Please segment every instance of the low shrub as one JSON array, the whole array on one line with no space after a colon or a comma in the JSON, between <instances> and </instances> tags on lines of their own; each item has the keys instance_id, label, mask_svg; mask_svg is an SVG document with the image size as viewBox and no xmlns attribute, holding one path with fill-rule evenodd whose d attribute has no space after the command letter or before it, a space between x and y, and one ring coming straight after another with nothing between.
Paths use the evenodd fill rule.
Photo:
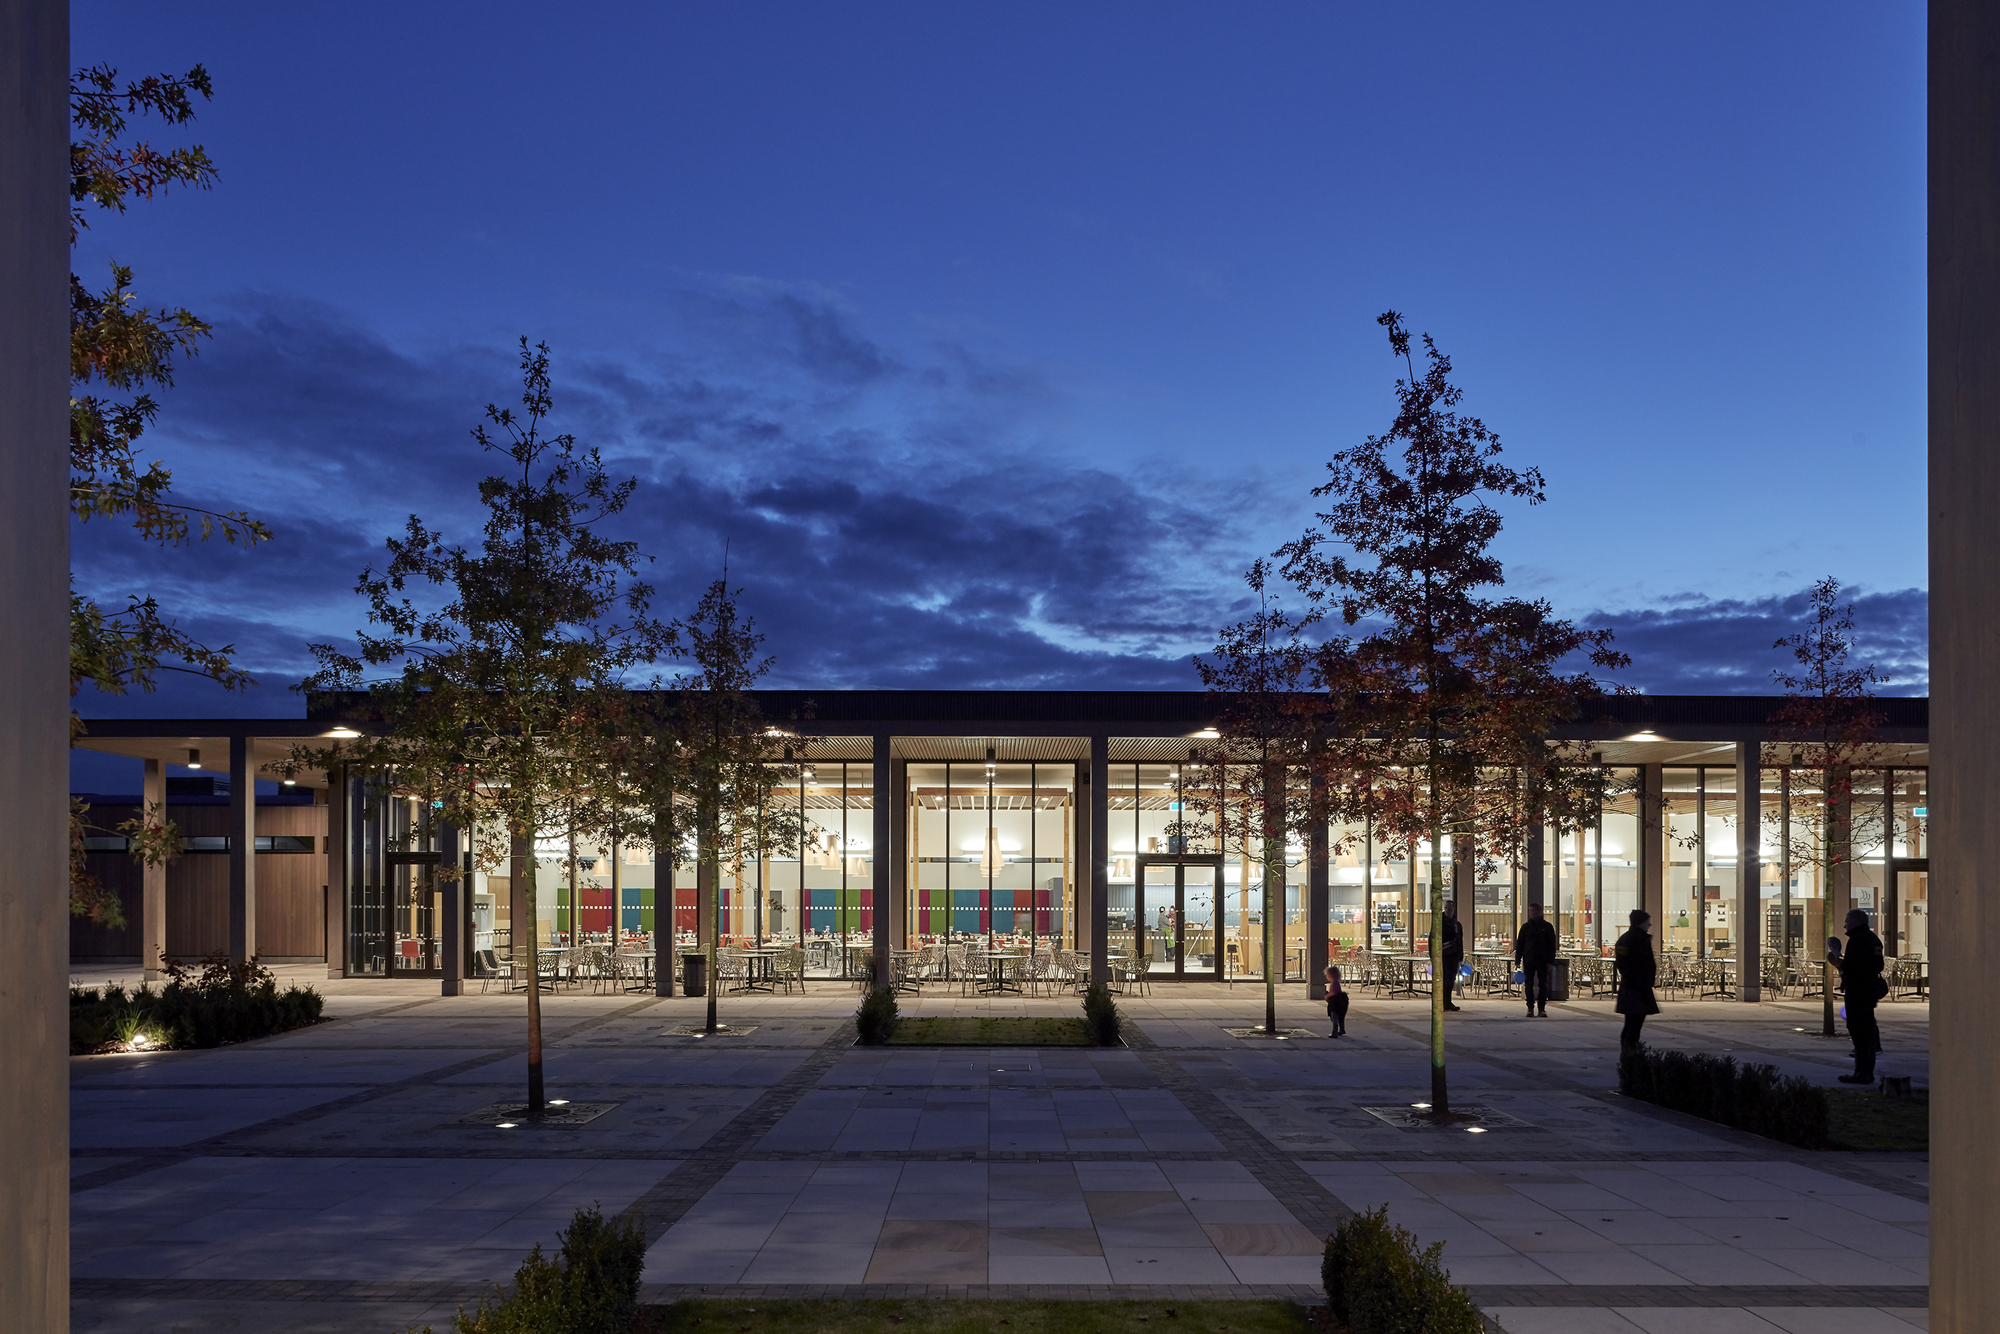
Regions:
<instances>
[{"instance_id":1,"label":"low shrub","mask_svg":"<svg viewBox=\"0 0 2000 1334\"><path fill-rule=\"evenodd\" d=\"M864 1045L885 1045L894 1033L900 1021L896 998L893 988L872 988L858 1006L855 1016L858 1039Z\"/></svg>"},{"instance_id":2,"label":"low shrub","mask_svg":"<svg viewBox=\"0 0 2000 1334\"><path fill-rule=\"evenodd\" d=\"M1333 1316L1355 1334L1483 1334L1485 1327L1477 1307L1463 1290L1453 1287L1441 1263L1442 1241L1420 1249L1414 1234L1389 1222L1386 1205L1349 1217L1327 1241L1322 1266L1323 1283Z\"/></svg>"},{"instance_id":3,"label":"low shrub","mask_svg":"<svg viewBox=\"0 0 2000 1334\"><path fill-rule=\"evenodd\" d=\"M560 1258L549 1259L537 1244L516 1274L512 1292L497 1292L492 1303L482 1302L473 1312L459 1311L454 1323L458 1334L625 1334L636 1316L646 1245L642 1226L634 1219L606 1221L596 1207L577 1210L570 1224L560 1236Z\"/></svg>"},{"instance_id":4,"label":"low shrub","mask_svg":"<svg viewBox=\"0 0 2000 1334\"><path fill-rule=\"evenodd\" d=\"M238 968L220 954L207 957L198 973L175 961L167 965L168 982L157 992L148 984L129 994L121 985L71 989L70 1028L72 1054L143 1048L202 1048L252 1039L316 1023L322 1015L324 1000L313 988L292 986L279 993L272 973L253 962Z\"/></svg>"},{"instance_id":5,"label":"low shrub","mask_svg":"<svg viewBox=\"0 0 2000 1334\"><path fill-rule=\"evenodd\" d=\"M1622 1053L1619 1068L1621 1094L1807 1149L1826 1148L1829 1132L1829 1104L1826 1090L1815 1086L1803 1077L1783 1077L1771 1064L1738 1064L1733 1057L1659 1050L1643 1047Z\"/></svg>"},{"instance_id":6,"label":"low shrub","mask_svg":"<svg viewBox=\"0 0 2000 1334\"><path fill-rule=\"evenodd\" d=\"M1092 982L1086 990L1082 1003L1086 1033L1091 1044L1101 1046L1117 1046L1120 1042L1121 1017L1107 986L1101 982Z\"/></svg>"}]
</instances>

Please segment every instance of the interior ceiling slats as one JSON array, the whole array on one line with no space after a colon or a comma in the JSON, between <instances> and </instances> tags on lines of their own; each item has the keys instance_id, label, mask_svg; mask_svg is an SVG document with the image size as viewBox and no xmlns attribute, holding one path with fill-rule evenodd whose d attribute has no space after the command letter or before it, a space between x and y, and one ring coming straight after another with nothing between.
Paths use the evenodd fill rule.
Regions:
<instances>
[{"instance_id":1,"label":"interior ceiling slats","mask_svg":"<svg viewBox=\"0 0 2000 1334\"><path fill-rule=\"evenodd\" d=\"M895 737L892 741L892 754L899 759L941 761L985 761L988 746L993 747L995 762L1052 761L1087 761L1089 757L1088 738L930 737Z\"/></svg>"}]
</instances>

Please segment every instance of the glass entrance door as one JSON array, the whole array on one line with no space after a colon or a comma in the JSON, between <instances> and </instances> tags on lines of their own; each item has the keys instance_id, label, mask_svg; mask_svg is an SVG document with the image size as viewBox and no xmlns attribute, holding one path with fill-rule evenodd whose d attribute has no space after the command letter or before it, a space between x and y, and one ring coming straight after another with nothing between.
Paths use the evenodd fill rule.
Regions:
<instances>
[{"instance_id":1,"label":"glass entrance door","mask_svg":"<svg viewBox=\"0 0 2000 1334\"><path fill-rule=\"evenodd\" d=\"M441 929L443 921L442 890L438 879L437 854L392 854L389 869L392 894L388 967L389 976L409 977L441 974Z\"/></svg>"},{"instance_id":2,"label":"glass entrance door","mask_svg":"<svg viewBox=\"0 0 2000 1334\"><path fill-rule=\"evenodd\" d=\"M1223 972L1216 944L1216 908L1221 870L1220 857L1141 856L1137 857L1134 912L1135 950L1145 964L1150 980L1220 980Z\"/></svg>"},{"instance_id":3,"label":"glass entrance door","mask_svg":"<svg viewBox=\"0 0 2000 1334\"><path fill-rule=\"evenodd\" d=\"M1929 919L1928 914L1928 859L1899 859L1894 862L1887 902L1878 919L1886 954L1892 957L1928 958Z\"/></svg>"}]
</instances>

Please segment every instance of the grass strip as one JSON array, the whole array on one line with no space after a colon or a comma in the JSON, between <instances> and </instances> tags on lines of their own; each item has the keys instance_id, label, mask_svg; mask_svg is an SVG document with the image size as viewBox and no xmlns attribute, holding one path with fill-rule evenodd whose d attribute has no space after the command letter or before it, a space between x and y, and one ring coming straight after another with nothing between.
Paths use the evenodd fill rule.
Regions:
<instances>
[{"instance_id":1,"label":"grass strip","mask_svg":"<svg viewBox=\"0 0 2000 1334\"><path fill-rule=\"evenodd\" d=\"M1872 1089L1829 1090L1828 1129L1828 1148L1877 1152L1929 1152L1928 1091L1914 1091L1908 1099L1891 1099Z\"/></svg>"},{"instance_id":2,"label":"grass strip","mask_svg":"<svg viewBox=\"0 0 2000 1334\"><path fill-rule=\"evenodd\" d=\"M1084 1019L1060 1017L1010 1017L942 1016L902 1019L897 1026L887 1045L944 1046L1073 1046L1090 1046Z\"/></svg>"},{"instance_id":3,"label":"grass strip","mask_svg":"<svg viewBox=\"0 0 2000 1334\"><path fill-rule=\"evenodd\" d=\"M755 1299L695 1298L669 1304L642 1307L632 1334L861 1334L894 1329L899 1334L987 1334L1003 1328L1011 1334L1134 1334L1165 1329L1187 1334L1302 1334L1310 1328L1305 1307L1278 1300L1150 1300L822 1299Z\"/></svg>"}]
</instances>

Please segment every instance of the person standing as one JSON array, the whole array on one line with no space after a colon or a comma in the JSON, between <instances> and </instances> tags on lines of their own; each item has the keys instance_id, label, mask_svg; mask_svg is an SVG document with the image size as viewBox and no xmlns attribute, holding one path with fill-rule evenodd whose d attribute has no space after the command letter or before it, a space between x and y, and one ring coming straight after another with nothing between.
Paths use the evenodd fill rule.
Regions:
<instances>
[{"instance_id":1,"label":"person standing","mask_svg":"<svg viewBox=\"0 0 2000 1334\"><path fill-rule=\"evenodd\" d=\"M1514 957L1523 975L1523 987L1528 1017L1546 1017L1547 994L1549 985L1549 972L1557 953L1557 940L1553 926L1543 918L1541 904L1533 903L1527 907L1528 918L1521 926L1515 942Z\"/></svg>"},{"instance_id":2,"label":"person standing","mask_svg":"<svg viewBox=\"0 0 2000 1334\"><path fill-rule=\"evenodd\" d=\"M1828 960L1836 965L1841 977L1848 1029L1854 1044L1855 1071L1839 1077L1840 1082L1854 1084L1874 1083L1875 1058L1882 1048L1875 1007L1888 990L1882 976L1884 968L1884 944L1869 927L1866 913L1856 908L1847 914L1844 924L1849 943L1844 952L1838 938L1829 938Z\"/></svg>"},{"instance_id":3,"label":"person standing","mask_svg":"<svg viewBox=\"0 0 2000 1334\"><path fill-rule=\"evenodd\" d=\"M1327 1011L1332 1030L1329 1036L1336 1039L1345 1034L1345 1021L1349 1006L1349 998L1342 985L1342 971L1337 965L1329 963L1325 970Z\"/></svg>"},{"instance_id":4,"label":"person standing","mask_svg":"<svg viewBox=\"0 0 2000 1334\"><path fill-rule=\"evenodd\" d=\"M1620 1042L1622 1051L1635 1051L1641 1046L1641 1030L1645 1017L1659 1012L1654 990L1657 971L1657 963L1650 937L1650 915L1642 909L1633 909L1629 915L1629 929L1616 942L1614 948L1614 968L1617 983L1615 1011L1625 1016Z\"/></svg>"},{"instance_id":5,"label":"person standing","mask_svg":"<svg viewBox=\"0 0 2000 1334\"><path fill-rule=\"evenodd\" d=\"M1461 1008L1454 1003L1453 996L1464 957L1463 927L1457 917L1455 900L1448 900L1443 903L1444 929L1443 933L1442 965L1444 969L1444 1008L1449 1011L1457 1011Z\"/></svg>"}]
</instances>

